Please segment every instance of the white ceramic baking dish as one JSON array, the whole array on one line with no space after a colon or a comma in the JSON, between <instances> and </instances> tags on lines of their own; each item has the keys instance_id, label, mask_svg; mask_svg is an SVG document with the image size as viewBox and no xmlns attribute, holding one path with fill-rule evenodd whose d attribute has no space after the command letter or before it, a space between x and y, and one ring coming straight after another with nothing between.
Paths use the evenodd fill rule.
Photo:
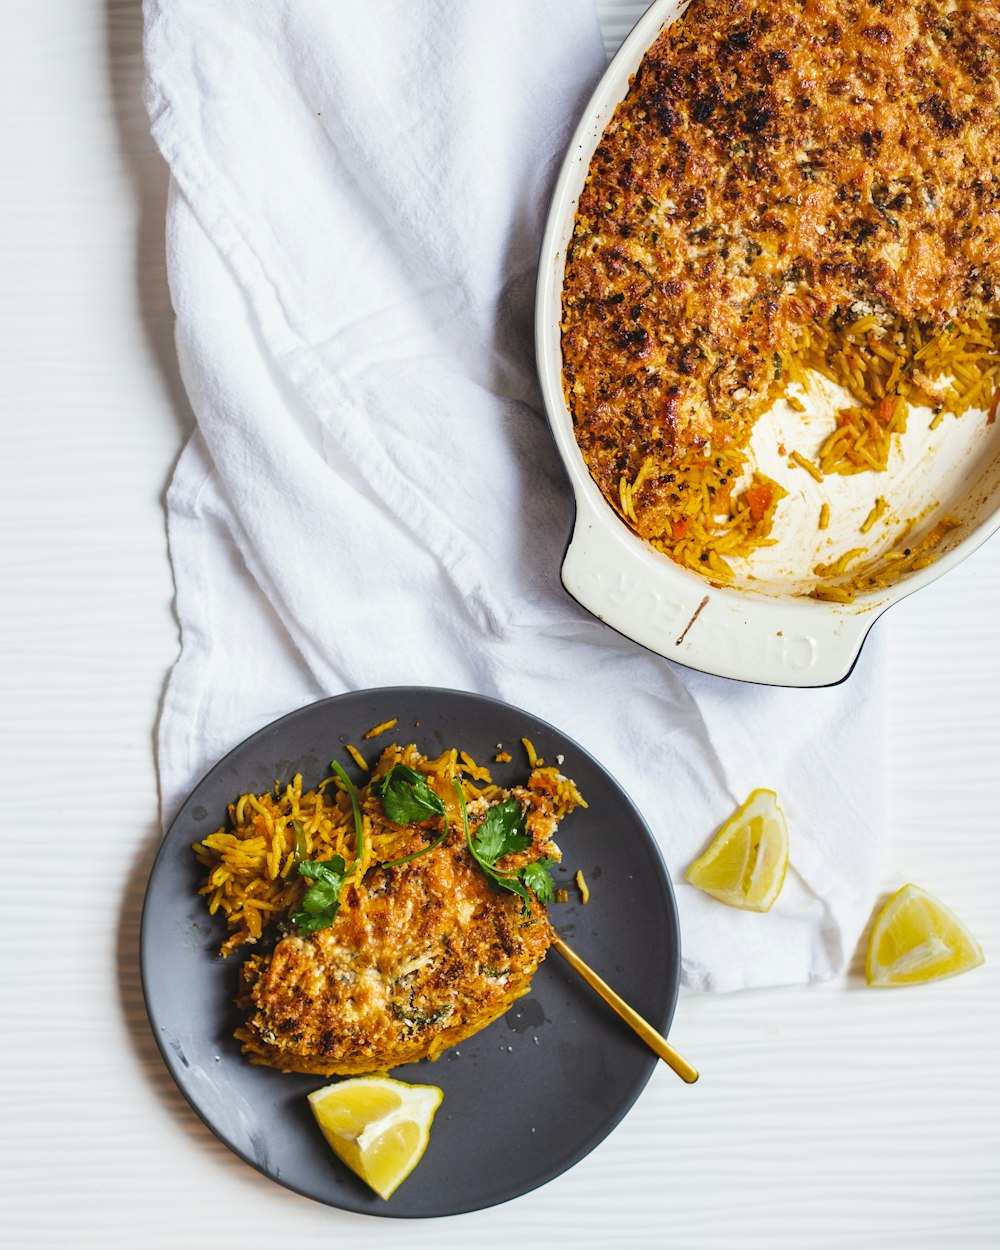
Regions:
<instances>
[{"instance_id":1,"label":"white ceramic baking dish","mask_svg":"<svg viewBox=\"0 0 1000 1250\"><path fill-rule=\"evenodd\" d=\"M754 556L732 587L720 587L672 562L634 535L606 501L590 476L577 443L563 393L560 324L565 255L590 160L614 108L628 91L630 78L662 27L679 17L688 5L674 0L655 0L628 36L600 82L571 141L556 187L541 251L536 307L536 347L542 392L550 424L575 494L576 519L562 568L562 584L579 603L622 634L671 660L709 673L767 684L808 687L837 683L850 673L869 629L885 608L940 576L974 550L1000 526L1000 427L971 412L930 429L930 411L915 409L887 473L828 478L818 485L807 473L789 471L784 445L812 438L817 447L838 400L836 388L820 386L804 398L809 410L804 416L781 403L757 422L751 447L758 464L790 492L780 506L774 533L778 543ZM876 494L887 497L894 516L912 518L914 543L946 514L961 522L936 548L936 560L885 589L860 594L850 605L808 598L815 566L858 544L858 532ZM891 550L895 536L887 526L865 538L872 558ZM822 501L831 501L831 528L821 534L815 521Z\"/></svg>"}]
</instances>

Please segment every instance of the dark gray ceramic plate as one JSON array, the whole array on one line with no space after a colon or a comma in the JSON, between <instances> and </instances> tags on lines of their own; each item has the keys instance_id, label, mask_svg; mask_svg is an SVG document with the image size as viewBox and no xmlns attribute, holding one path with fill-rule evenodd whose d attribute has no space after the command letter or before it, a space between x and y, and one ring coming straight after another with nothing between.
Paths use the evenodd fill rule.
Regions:
<instances>
[{"instance_id":1,"label":"dark gray ceramic plate","mask_svg":"<svg viewBox=\"0 0 1000 1250\"><path fill-rule=\"evenodd\" d=\"M373 756L392 740L413 742L428 755L455 745L491 767L495 781L510 785L528 775L520 738L527 735L548 763L563 755L562 770L576 781L590 806L567 817L558 838L564 857L556 883L568 887L571 903L550 907L554 926L620 994L665 1034L674 1010L679 979L679 939L673 895L661 856L642 818L620 786L586 751L551 726L516 708L467 693L415 687L353 692L300 709L250 737L212 770L188 799L164 839L148 884L141 929L141 969L148 1014L166 1065L195 1111L226 1145L263 1173L293 1190L338 1208L384 1216L429 1217L477 1210L522 1195L567 1170L603 1140L630 1108L650 1076L656 1058L553 952L538 970L530 993L500 1020L439 1059L396 1069L399 1079L437 1085L445 1091L426 1152L418 1167L387 1202L374 1195L332 1156L311 1116L305 1095L328 1081L249 1065L232 1037L239 954L223 961L215 955L224 932L196 892L200 872L189 846L224 823L226 805L244 791L262 791L300 771L309 786L327 774L329 759L338 758L360 779L342 748L345 742L360 744L365 729L396 716L398 728L364 748ZM572 883L579 867L591 886L591 900L584 908ZM492 765L498 741L514 756L510 765Z\"/></svg>"}]
</instances>

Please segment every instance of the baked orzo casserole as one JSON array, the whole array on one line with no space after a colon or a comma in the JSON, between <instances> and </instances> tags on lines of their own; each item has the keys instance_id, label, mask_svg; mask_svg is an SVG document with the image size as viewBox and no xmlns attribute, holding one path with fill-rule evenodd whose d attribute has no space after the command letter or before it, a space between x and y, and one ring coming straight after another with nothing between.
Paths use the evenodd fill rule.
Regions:
<instances>
[{"instance_id":1,"label":"baked orzo casserole","mask_svg":"<svg viewBox=\"0 0 1000 1250\"><path fill-rule=\"evenodd\" d=\"M816 375L834 382L843 396L814 455L783 447L787 469L816 476L884 474L913 407L928 409L933 424L974 409L995 418L1000 367L998 152L1000 5L937 1L695 0L685 14L661 33L644 57L593 155L567 253L562 303L563 384L578 443L591 474L609 503L637 534L677 562L724 584L732 579L733 563L769 543L790 478L760 473L749 447L755 423L781 396L794 406ZM866 549L866 537L814 570L820 597L844 598L929 561L953 522L946 516L853 584L827 585ZM892 512L884 488L875 487L867 528ZM829 523L829 508L816 514L820 529Z\"/></svg>"}]
</instances>

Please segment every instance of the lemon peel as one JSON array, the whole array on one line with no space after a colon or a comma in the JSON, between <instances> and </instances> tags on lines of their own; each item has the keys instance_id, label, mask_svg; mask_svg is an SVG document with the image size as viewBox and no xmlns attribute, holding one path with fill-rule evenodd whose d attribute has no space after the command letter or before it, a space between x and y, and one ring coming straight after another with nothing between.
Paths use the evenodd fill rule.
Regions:
<instances>
[{"instance_id":1,"label":"lemon peel","mask_svg":"<svg viewBox=\"0 0 1000 1250\"><path fill-rule=\"evenodd\" d=\"M433 1118L443 1099L443 1091L433 1086L408 1084L382 1075L373 1075L344 1080L319 1089L308 1095L312 1111L330 1147L339 1158L383 1199L387 1199L412 1171L426 1150Z\"/></svg>"},{"instance_id":2,"label":"lemon peel","mask_svg":"<svg viewBox=\"0 0 1000 1250\"><path fill-rule=\"evenodd\" d=\"M688 882L730 906L760 912L768 911L780 893L786 874L788 858L788 842L787 825L774 791L757 788L725 823L705 853L691 864L685 875Z\"/></svg>"},{"instance_id":3,"label":"lemon peel","mask_svg":"<svg viewBox=\"0 0 1000 1250\"><path fill-rule=\"evenodd\" d=\"M965 924L941 901L916 885L906 884L891 897L878 915L869 943L866 964L866 980L869 985L877 987L894 987L926 983L958 975L984 963L983 949Z\"/></svg>"}]
</instances>

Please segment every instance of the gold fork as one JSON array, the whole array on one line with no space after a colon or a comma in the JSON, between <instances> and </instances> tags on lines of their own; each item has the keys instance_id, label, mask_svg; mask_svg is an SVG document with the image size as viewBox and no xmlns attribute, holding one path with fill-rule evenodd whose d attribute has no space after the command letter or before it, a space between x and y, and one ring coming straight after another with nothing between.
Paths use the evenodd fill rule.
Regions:
<instances>
[{"instance_id":1,"label":"gold fork","mask_svg":"<svg viewBox=\"0 0 1000 1250\"><path fill-rule=\"evenodd\" d=\"M681 1056L651 1025L612 990L601 977L572 950L562 939L556 936L551 945L566 961L612 1008L638 1035L681 1079L690 1084L698 1081L698 1071Z\"/></svg>"}]
</instances>

